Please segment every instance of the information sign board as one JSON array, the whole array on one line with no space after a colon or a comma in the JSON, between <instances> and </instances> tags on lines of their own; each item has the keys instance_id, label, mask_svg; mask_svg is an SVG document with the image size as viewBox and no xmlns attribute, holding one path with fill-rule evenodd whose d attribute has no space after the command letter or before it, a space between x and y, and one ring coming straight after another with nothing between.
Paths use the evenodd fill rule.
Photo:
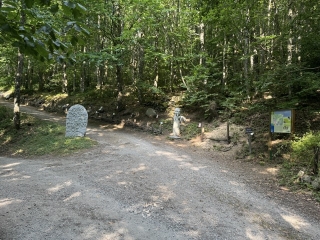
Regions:
<instances>
[{"instance_id":1,"label":"information sign board","mask_svg":"<svg viewBox=\"0 0 320 240\"><path fill-rule=\"evenodd\" d=\"M273 133L290 133L292 132L293 118L293 111L291 110L281 110L279 111L275 111L271 112L271 117L270 132Z\"/></svg>"}]
</instances>

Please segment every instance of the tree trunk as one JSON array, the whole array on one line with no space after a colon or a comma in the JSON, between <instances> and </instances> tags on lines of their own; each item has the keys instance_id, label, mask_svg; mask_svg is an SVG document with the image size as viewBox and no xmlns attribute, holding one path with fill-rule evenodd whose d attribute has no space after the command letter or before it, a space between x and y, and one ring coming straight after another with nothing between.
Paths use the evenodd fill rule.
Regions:
<instances>
[{"instance_id":1,"label":"tree trunk","mask_svg":"<svg viewBox=\"0 0 320 240\"><path fill-rule=\"evenodd\" d=\"M121 43L122 43L120 39L122 32L121 7L119 2L112 1L113 7L113 17L114 19L112 23L113 41L113 47L118 48ZM117 90L117 100L116 98L117 105L116 107L118 112L124 109L123 98L123 94L124 82L122 74L121 57L120 57L118 64L117 62L116 70ZM121 52L120 55L121 56Z\"/></svg>"},{"instance_id":2,"label":"tree trunk","mask_svg":"<svg viewBox=\"0 0 320 240\"><path fill-rule=\"evenodd\" d=\"M14 102L14 116L13 120L14 126L16 129L20 129L21 126L20 125L21 120L20 119L20 89L22 80L23 70L24 59L24 55L18 48L18 59L17 70L15 80ZM23 0L22 3L22 7L20 23L23 27L26 21L26 16L24 11L25 7L25 4Z\"/></svg>"},{"instance_id":3,"label":"tree trunk","mask_svg":"<svg viewBox=\"0 0 320 240\"><path fill-rule=\"evenodd\" d=\"M68 95L68 88L67 73L67 67L65 62L62 67L63 69L63 93L67 93Z\"/></svg>"},{"instance_id":4,"label":"tree trunk","mask_svg":"<svg viewBox=\"0 0 320 240\"><path fill-rule=\"evenodd\" d=\"M123 84L122 70L121 66L118 64L116 68L117 87L117 93L118 91L117 98L117 109L118 111L122 111L124 108L123 99L123 88L124 82Z\"/></svg>"},{"instance_id":5,"label":"tree trunk","mask_svg":"<svg viewBox=\"0 0 320 240\"><path fill-rule=\"evenodd\" d=\"M226 34L224 34L224 39L223 50L223 54L222 58L223 56L222 62L223 76L221 82L223 88L226 84L228 73L227 58L228 44Z\"/></svg>"},{"instance_id":6,"label":"tree trunk","mask_svg":"<svg viewBox=\"0 0 320 240\"><path fill-rule=\"evenodd\" d=\"M155 75L154 82L153 86L156 88L158 87L159 75L159 59L157 55L155 58ZM159 50L158 48L158 44L159 38L158 40L159 35L159 31L158 29L156 34L155 41L155 50L157 54Z\"/></svg>"},{"instance_id":7,"label":"tree trunk","mask_svg":"<svg viewBox=\"0 0 320 240\"><path fill-rule=\"evenodd\" d=\"M18 49L18 60L17 71L15 79L15 83L14 100L14 121L14 126L16 129L20 129L20 88L22 79L23 69L24 59L24 55Z\"/></svg>"}]
</instances>

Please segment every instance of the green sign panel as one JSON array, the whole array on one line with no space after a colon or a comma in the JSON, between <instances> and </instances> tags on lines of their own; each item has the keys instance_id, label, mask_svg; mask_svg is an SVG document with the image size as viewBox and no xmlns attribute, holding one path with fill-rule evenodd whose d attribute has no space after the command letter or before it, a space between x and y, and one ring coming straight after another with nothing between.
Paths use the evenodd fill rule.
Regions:
<instances>
[{"instance_id":1,"label":"green sign panel","mask_svg":"<svg viewBox=\"0 0 320 240\"><path fill-rule=\"evenodd\" d=\"M273 133L291 133L292 131L292 125L293 117L292 110L280 110L282 111L277 111L271 112L271 120L270 131Z\"/></svg>"}]
</instances>

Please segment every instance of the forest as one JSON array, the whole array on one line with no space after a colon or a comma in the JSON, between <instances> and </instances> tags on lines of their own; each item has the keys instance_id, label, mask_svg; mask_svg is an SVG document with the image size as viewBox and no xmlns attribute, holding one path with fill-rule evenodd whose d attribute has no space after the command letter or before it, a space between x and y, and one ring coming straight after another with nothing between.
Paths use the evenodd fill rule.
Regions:
<instances>
[{"instance_id":1,"label":"forest","mask_svg":"<svg viewBox=\"0 0 320 240\"><path fill-rule=\"evenodd\" d=\"M244 102L252 102L263 98L266 94L272 98L274 107L296 108L309 98L318 98L320 65L320 2L315 0L262 0L258 1L248 0L111 0L89 2L80 0L76 2L49 0L2 0L1 5L0 25L1 31L0 82L1 86L14 87L16 91L65 93L69 95L83 93L116 102L119 110L125 107L125 99L129 97L129 101L150 102L161 102L164 97L174 94L184 93L184 106L207 112L212 101L216 103L219 109L232 111ZM280 102L285 102L285 106L276 106Z\"/></svg>"},{"instance_id":2,"label":"forest","mask_svg":"<svg viewBox=\"0 0 320 240\"><path fill-rule=\"evenodd\" d=\"M43 0L1 0L0 5L0 89L13 89L14 105L14 123L17 129L20 123L19 107L23 96L40 93L63 94L68 97L79 96L91 102L106 102L118 112L125 110L129 105L138 104L152 107L159 111L164 111L171 96L182 96L181 106L187 111L196 111L209 121L219 115L245 120L241 111L246 108L247 114L264 113L277 109L285 109L308 110L308 116L316 113L318 109L317 103L320 99L320 2L316 0L120 0L73 1ZM302 127L301 136L313 128L309 120ZM320 138L318 134L310 133L314 137ZM317 140L313 140L313 146L317 146ZM306 115L300 115L304 120Z\"/></svg>"}]
</instances>

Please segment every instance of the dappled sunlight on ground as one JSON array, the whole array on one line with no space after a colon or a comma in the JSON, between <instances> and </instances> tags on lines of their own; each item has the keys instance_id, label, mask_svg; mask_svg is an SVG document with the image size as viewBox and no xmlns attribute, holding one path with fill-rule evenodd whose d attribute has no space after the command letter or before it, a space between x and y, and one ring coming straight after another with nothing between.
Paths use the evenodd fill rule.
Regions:
<instances>
[{"instance_id":1,"label":"dappled sunlight on ground","mask_svg":"<svg viewBox=\"0 0 320 240\"><path fill-rule=\"evenodd\" d=\"M0 168L9 168L14 167L21 164L20 162L15 162L17 163L13 163L4 165L1 166L0 164ZM3 157L0 157L1 160Z\"/></svg>"},{"instance_id":2,"label":"dappled sunlight on ground","mask_svg":"<svg viewBox=\"0 0 320 240\"><path fill-rule=\"evenodd\" d=\"M23 202L22 200L14 199L4 198L6 199L0 199L0 208L5 207L6 207L11 204L21 203Z\"/></svg>"},{"instance_id":3,"label":"dappled sunlight on ground","mask_svg":"<svg viewBox=\"0 0 320 240\"><path fill-rule=\"evenodd\" d=\"M171 160L178 161L183 161L186 159L184 158L183 157L171 152L161 151L156 151L155 154L159 156L162 156L170 158Z\"/></svg>"},{"instance_id":4,"label":"dappled sunlight on ground","mask_svg":"<svg viewBox=\"0 0 320 240\"><path fill-rule=\"evenodd\" d=\"M73 199L81 196L81 192L76 192L70 195L70 196L63 200L65 202L69 201Z\"/></svg>"},{"instance_id":5,"label":"dappled sunlight on ground","mask_svg":"<svg viewBox=\"0 0 320 240\"><path fill-rule=\"evenodd\" d=\"M269 175L271 174L275 176L276 175L277 175L279 170L278 168L274 168L270 167L268 168L264 168L263 171L259 171L260 174Z\"/></svg>"},{"instance_id":6,"label":"dappled sunlight on ground","mask_svg":"<svg viewBox=\"0 0 320 240\"><path fill-rule=\"evenodd\" d=\"M118 229L111 233L105 234L100 238L98 239L101 240L135 240L135 238L130 236L127 229L123 228L118 228ZM141 228L140 226L137 226L137 230L144 231L146 230L142 229Z\"/></svg>"},{"instance_id":7,"label":"dappled sunlight on ground","mask_svg":"<svg viewBox=\"0 0 320 240\"><path fill-rule=\"evenodd\" d=\"M61 184L57 184L57 185L48 189L48 191L50 194L53 193L57 192L63 189L72 185L72 181L68 181L66 182Z\"/></svg>"},{"instance_id":8,"label":"dappled sunlight on ground","mask_svg":"<svg viewBox=\"0 0 320 240\"><path fill-rule=\"evenodd\" d=\"M29 175L25 175L20 172L17 171L13 168L20 165L22 163L18 162L13 163L4 165L0 165L0 179L3 178L3 180L10 181L19 181L29 179L30 177ZM1 156L0 159L1 161Z\"/></svg>"},{"instance_id":9,"label":"dappled sunlight on ground","mask_svg":"<svg viewBox=\"0 0 320 240\"><path fill-rule=\"evenodd\" d=\"M132 172L135 173L140 172L138 171L143 171L147 170L147 166L146 168L145 164L140 164L139 167L131 169Z\"/></svg>"},{"instance_id":10,"label":"dappled sunlight on ground","mask_svg":"<svg viewBox=\"0 0 320 240\"><path fill-rule=\"evenodd\" d=\"M287 222L294 228L297 230L300 230L307 227L310 227L310 223L309 225L305 220L298 216L292 215L281 215L283 219Z\"/></svg>"},{"instance_id":11,"label":"dappled sunlight on ground","mask_svg":"<svg viewBox=\"0 0 320 240\"><path fill-rule=\"evenodd\" d=\"M157 189L157 193L158 191L161 195L160 194L160 199L164 201L168 201L170 199L174 198L176 195L175 194L169 186L158 186Z\"/></svg>"},{"instance_id":12,"label":"dappled sunlight on ground","mask_svg":"<svg viewBox=\"0 0 320 240\"><path fill-rule=\"evenodd\" d=\"M258 232L250 228L247 228L246 231L246 235L247 239L252 240L263 240L268 239L264 234L258 233L256 233Z\"/></svg>"}]
</instances>

